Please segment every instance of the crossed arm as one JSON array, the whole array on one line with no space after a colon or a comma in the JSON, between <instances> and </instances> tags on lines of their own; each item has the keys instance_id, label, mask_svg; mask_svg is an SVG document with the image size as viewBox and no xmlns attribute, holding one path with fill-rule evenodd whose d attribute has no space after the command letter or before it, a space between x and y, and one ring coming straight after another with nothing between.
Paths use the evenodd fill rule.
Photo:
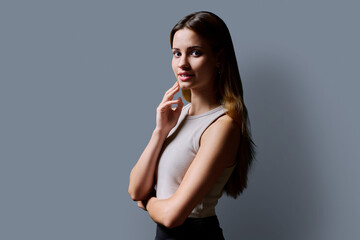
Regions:
<instances>
[{"instance_id":1,"label":"crossed arm","mask_svg":"<svg viewBox=\"0 0 360 240\"><path fill-rule=\"evenodd\" d=\"M181 225L186 219L195 207L212 187L225 168L230 166L234 163L238 146L240 129L227 115L219 119L208 128L202 136L199 150L195 158L186 173L178 189L171 198L162 200L152 197L148 201L146 207L151 218L156 222L170 228Z\"/></svg>"},{"instance_id":2,"label":"crossed arm","mask_svg":"<svg viewBox=\"0 0 360 240\"><path fill-rule=\"evenodd\" d=\"M219 118L205 130L200 140L200 146L195 158L188 169L179 187L172 197L165 199L158 199L152 195L155 183L155 176L159 155L163 144L169 132L175 125L180 115L183 104L180 98L173 101L173 95L180 90L177 81L165 94L163 99L157 109L156 127L148 144L141 156L130 173L129 189L129 193L132 199L138 202L138 206L147 210L151 218L156 222L170 228L181 225L189 215L194 208L211 188L214 184L225 168L234 165L240 139L240 127L229 116L225 115ZM171 108L172 104L177 104L176 109Z\"/></svg>"},{"instance_id":3,"label":"crossed arm","mask_svg":"<svg viewBox=\"0 0 360 240\"><path fill-rule=\"evenodd\" d=\"M211 125L203 134L201 138L199 150L195 158L186 173L181 184L173 196L168 199L158 199L152 196L146 201L144 206L153 220L158 223L170 228L181 225L186 219L194 208L212 187L225 168L234 164L236 155L238 148L240 136L240 127L228 116L226 115L221 117Z\"/></svg>"}]
</instances>

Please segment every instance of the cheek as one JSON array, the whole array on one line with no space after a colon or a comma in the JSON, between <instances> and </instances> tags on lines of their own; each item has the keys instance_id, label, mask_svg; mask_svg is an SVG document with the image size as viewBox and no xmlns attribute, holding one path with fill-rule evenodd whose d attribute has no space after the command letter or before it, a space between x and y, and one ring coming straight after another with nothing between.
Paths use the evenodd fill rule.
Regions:
<instances>
[{"instance_id":1,"label":"cheek","mask_svg":"<svg viewBox=\"0 0 360 240\"><path fill-rule=\"evenodd\" d=\"M199 72L203 75L210 76L215 72L215 67L213 63L214 62L208 61L202 61L197 64L197 68Z\"/></svg>"},{"instance_id":2,"label":"cheek","mask_svg":"<svg viewBox=\"0 0 360 240\"><path fill-rule=\"evenodd\" d=\"M176 65L177 66L176 60L172 59L172 68L175 75L176 75L177 69Z\"/></svg>"}]
</instances>

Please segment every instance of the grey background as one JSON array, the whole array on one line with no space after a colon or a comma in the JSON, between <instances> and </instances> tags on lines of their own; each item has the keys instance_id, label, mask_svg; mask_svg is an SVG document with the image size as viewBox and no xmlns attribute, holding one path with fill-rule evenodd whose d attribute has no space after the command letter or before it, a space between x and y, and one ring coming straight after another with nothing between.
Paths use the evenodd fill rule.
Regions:
<instances>
[{"instance_id":1,"label":"grey background","mask_svg":"<svg viewBox=\"0 0 360 240\"><path fill-rule=\"evenodd\" d=\"M189 13L200 10L211 10L225 20L232 34L245 91L245 98L249 111L254 139L258 150L257 159L250 175L249 187L239 199L221 198L217 211L227 239L315 240L360 239L360 195L359 188L360 150L359 76L359 3L355 1L308 0L298 1L164 1L2 1L0 6L0 239L153 239L155 226L147 214L136 207L127 194L128 174L145 147L155 125L155 109L165 92L175 80L170 63L169 31L178 20Z\"/></svg>"}]
</instances>

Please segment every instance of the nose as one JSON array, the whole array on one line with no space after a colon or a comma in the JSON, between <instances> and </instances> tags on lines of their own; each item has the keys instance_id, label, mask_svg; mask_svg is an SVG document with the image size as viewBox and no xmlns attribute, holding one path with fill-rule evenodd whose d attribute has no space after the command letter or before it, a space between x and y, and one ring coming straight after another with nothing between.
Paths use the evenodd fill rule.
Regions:
<instances>
[{"instance_id":1,"label":"nose","mask_svg":"<svg viewBox=\"0 0 360 240\"><path fill-rule=\"evenodd\" d=\"M187 56L185 54L179 59L178 66L179 68L183 69L187 69L191 66L190 65L188 61Z\"/></svg>"}]
</instances>

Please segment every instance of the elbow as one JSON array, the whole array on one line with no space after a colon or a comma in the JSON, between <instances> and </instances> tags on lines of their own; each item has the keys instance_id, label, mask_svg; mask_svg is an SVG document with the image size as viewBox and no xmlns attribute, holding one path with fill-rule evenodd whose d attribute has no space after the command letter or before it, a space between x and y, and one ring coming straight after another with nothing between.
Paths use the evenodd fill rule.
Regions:
<instances>
[{"instance_id":1,"label":"elbow","mask_svg":"<svg viewBox=\"0 0 360 240\"><path fill-rule=\"evenodd\" d=\"M129 192L130 198L134 201L142 201L146 198L144 197L143 197L140 195L138 195L132 192Z\"/></svg>"},{"instance_id":2,"label":"elbow","mask_svg":"<svg viewBox=\"0 0 360 240\"><path fill-rule=\"evenodd\" d=\"M185 222L186 219L187 218L180 215L173 215L173 216L170 214L166 216L163 221L163 225L167 228L169 228L169 229L177 227L181 225Z\"/></svg>"},{"instance_id":3,"label":"elbow","mask_svg":"<svg viewBox=\"0 0 360 240\"><path fill-rule=\"evenodd\" d=\"M130 196L130 198L134 201L140 201L144 199L145 198L131 188L129 186L128 193Z\"/></svg>"},{"instance_id":4,"label":"elbow","mask_svg":"<svg viewBox=\"0 0 360 240\"><path fill-rule=\"evenodd\" d=\"M139 201L139 200L136 195L129 191L130 198L134 201Z\"/></svg>"},{"instance_id":5,"label":"elbow","mask_svg":"<svg viewBox=\"0 0 360 240\"><path fill-rule=\"evenodd\" d=\"M174 228L181 225L182 224L177 224L173 221L169 220L171 221L164 221L163 225L167 228L170 229Z\"/></svg>"},{"instance_id":6,"label":"elbow","mask_svg":"<svg viewBox=\"0 0 360 240\"><path fill-rule=\"evenodd\" d=\"M155 192L154 188L153 190L146 191L145 189L141 189L132 187L129 186L128 190L128 194L129 194L131 199L134 201L141 201L149 199L151 196L155 196Z\"/></svg>"},{"instance_id":7,"label":"elbow","mask_svg":"<svg viewBox=\"0 0 360 240\"><path fill-rule=\"evenodd\" d=\"M133 201L140 201L144 200L147 196L147 192L144 192L144 189L143 189L138 186L134 185L134 183L130 181L128 188L128 193L130 197Z\"/></svg>"},{"instance_id":8,"label":"elbow","mask_svg":"<svg viewBox=\"0 0 360 240\"><path fill-rule=\"evenodd\" d=\"M184 208L180 207L178 203L174 201L172 197L168 199L162 199L152 198L148 201L147 208L149 214L152 219L157 223L169 229L177 227L183 224L187 218L189 214Z\"/></svg>"}]
</instances>

